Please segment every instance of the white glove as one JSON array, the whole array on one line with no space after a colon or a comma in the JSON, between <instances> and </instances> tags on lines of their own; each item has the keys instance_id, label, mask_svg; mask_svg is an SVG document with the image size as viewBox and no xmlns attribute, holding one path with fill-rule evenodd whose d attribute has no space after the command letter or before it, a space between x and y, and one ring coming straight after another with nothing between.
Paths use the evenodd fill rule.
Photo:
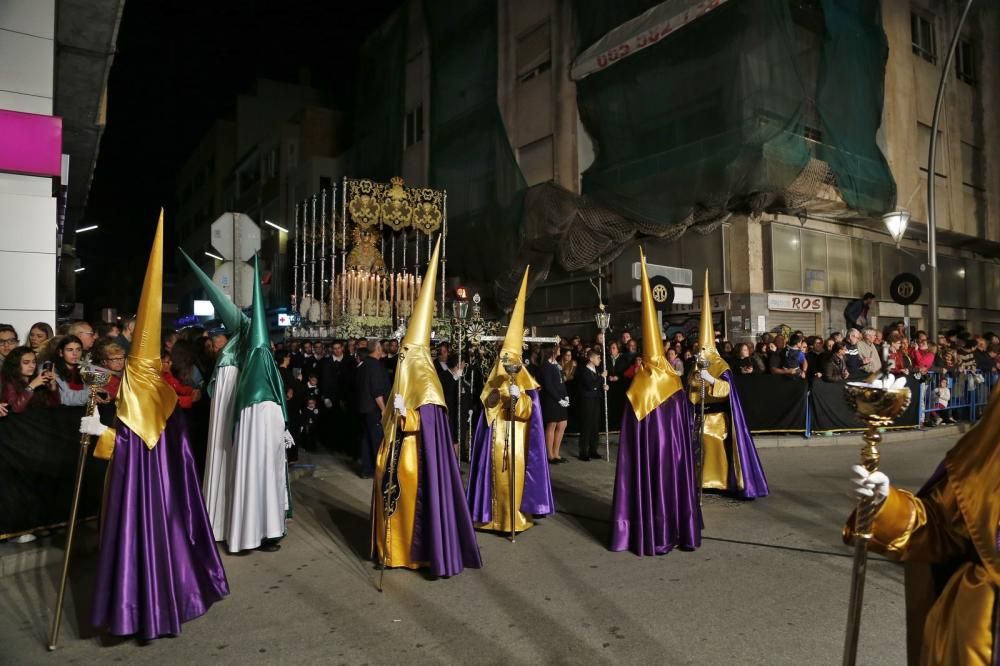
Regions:
<instances>
[{"instance_id":1,"label":"white glove","mask_svg":"<svg viewBox=\"0 0 1000 666\"><path fill-rule=\"evenodd\" d=\"M86 416L81 419L79 431L83 434L94 436L100 436L107 428L100 420L99 416L93 415L95 416Z\"/></svg>"},{"instance_id":2,"label":"white glove","mask_svg":"<svg viewBox=\"0 0 1000 666\"><path fill-rule=\"evenodd\" d=\"M714 377L710 373L707 369L703 369L700 373L700 377L701 377L703 381L710 385L714 385L716 381Z\"/></svg>"},{"instance_id":3,"label":"white glove","mask_svg":"<svg viewBox=\"0 0 1000 666\"><path fill-rule=\"evenodd\" d=\"M871 474L862 465L853 465L852 470L857 477L851 480L858 486L853 490L858 499L873 498L876 505L880 504L888 497L890 485L889 479L884 473L877 471Z\"/></svg>"},{"instance_id":4,"label":"white glove","mask_svg":"<svg viewBox=\"0 0 1000 666\"><path fill-rule=\"evenodd\" d=\"M325 398L324 400L324 404L328 410L329 409L332 408L333 404L332 400L329 398Z\"/></svg>"},{"instance_id":5,"label":"white glove","mask_svg":"<svg viewBox=\"0 0 1000 666\"><path fill-rule=\"evenodd\" d=\"M295 446L295 442L293 437L290 432L286 429L283 434L284 448L289 449Z\"/></svg>"},{"instance_id":6,"label":"white glove","mask_svg":"<svg viewBox=\"0 0 1000 666\"><path fill-rule=\"evenodd\" d=\"M406 409L403 397L402 395L397 393L394 398L393 406L397 413L401 416L405 417L406 413Z\"/></svg>"},{"instance_id":7,"label":"white glove","mask_svg":"<svg viewBox=\"0 0 1000 666\"><path fill-rule=\"evenodd\" d=\"M516 401L520 398L521 394L521 389L515 384L510 385L510 394L512 399Z\"/></svg>"},{"instance_id":8,"label":"white glove","mask_svg":"<svg viewBox=\"0 0 1000 666\"><path fill-rule=\"evenodd\" d=\"M559 401L559 404L563 407L568 408L570 405L570 399L567 397Z\"/></svg>"}]
</instances>

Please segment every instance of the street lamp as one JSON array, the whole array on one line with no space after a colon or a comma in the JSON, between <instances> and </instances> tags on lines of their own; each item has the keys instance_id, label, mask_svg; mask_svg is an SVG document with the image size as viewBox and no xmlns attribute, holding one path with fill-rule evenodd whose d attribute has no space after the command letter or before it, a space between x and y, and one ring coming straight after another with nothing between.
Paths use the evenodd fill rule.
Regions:
<instances>
[{"instance_id":1,"label":"street lamp","mask_svg":"<svg viewBox=\"0 0 1000 666\"><path fill-rule=\"evenodd\" d=\"M89 231L98 229L98 224L93 224L87 226L76 229L77 234Z\"/></svg>"},{"instance_id":2,"label":"street lamp","mask_svg":"<svg viewBox=\"0 0 1000 666\"><path fill-rule=\"evenodd\" d=\"M210 257L219 261L225 261L224 258L208 251L203 252L205 255Z\"/></svg>"},{"instance_id":3,"label":"street lamp","mask_svg":"<svg viewBox=\"0 0 1000 666\"><path fill-rule=\"evenodd\" d=\"M611 316L603 302L599 302L599 310L595 315L595 322L602 334L602 343L601 347L602 359L602 364L605 374L605 382L607 385L607 377L608 373L606 349L608 345L606 337L607 328L609 328ZM609 425L608 404L608 388L606 385L603 394L605 433L606 462L610 462Z\"/></svg>"},{"instance_id":4,"label":"street lamp","mask_svg":"<svg viewBox=\"0 0 1000 666\"><path fill-rule=\"evenodd\" d=\"M903 237L911 216L909 212L904 210L896 210L882 215L882 220L885 225L888 232L898 248Z\"/></svg>"},{"instance_id":5,"label":"street lamp","mask_svg":"<svg viewBox=\"0 0 1000 666\"><path fill-rule=\"evenodd\" d=\"M945 88L949 77L952 73L952 63L962 29L972 4L974 0L966 0L963 10L955 28L946 58L943 65L935 102L929 142L927 169L928 176L927 195L928 251L927 269L929 281L929 326L928 331L934 340L938 332L938 292L936 238L936 155L938 130Z\"/></svg>"},{"instance_id":6,"label":"street lamp","mask_svg":"<svg viewBox=\"0 0 1000 666\"><path fill-rule=\"evenodd\" d=\"M283 233L288 233L289 231L288 229L274 223L270 221L265 219L264 221L266 225L270 226L274 228Z\"/></svg>"},{"instance_id":7,"label":"street lamp","mask_svg":"<svg viewBox=\"0 0 1000 666\"><path fill-rule=\"evenodd\" d=\"M466 288L459 286L456 290L456 299L452 302L453 328L457 333L458 360L459 366L462 370L462 376L459 377L456 409L457 413L457 427L456 438L458 442L459 450L457 454L461 459L464 448L464 442L462 436L462 402L463 386L465 379L465 373L463 353L463 338L464 322L468 316L469 306Z\"/></svg>"}]
</instances>

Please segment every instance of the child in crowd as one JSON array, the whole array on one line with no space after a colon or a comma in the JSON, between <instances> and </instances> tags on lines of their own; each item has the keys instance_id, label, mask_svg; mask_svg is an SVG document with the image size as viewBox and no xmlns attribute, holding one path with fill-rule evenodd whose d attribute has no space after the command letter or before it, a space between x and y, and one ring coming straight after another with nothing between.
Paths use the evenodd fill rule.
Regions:
<instances>
[{"instance_id":1,"label":"child in crowd","mask_svg":"<svg viewBox=\"0 0 1000 666\"><path fill-rule=\"evenodd\" d=\"M297 444L310 451L315 451L319 436L320 418L318 404L318 397L310 396L306 397L305 406L301 412L299 422L299 432L296 438Z\"/></svg>"},{"instance_id":2,"label":"child in crowd","mask_svg":"<svg viewBox=\"0 0 1000 666\"><path fill-rule=\"evenodd\" d=\"M935 409L940 411L933 412L931 418L932 425L938 425L942 423L952 424L956 422L947 408L951 398L951 394L946 377L941 377L938 387L934 391Z\"/></svg>"},{"instance_id":3,"label":"child in crowd","mask_svg":"<svg viewBox=\"0 0 1000 666\"><path fill-rule=\"evenodd\" d=\"M183 409L190 409L200 398L200 390L183 383L173 375L171 371L172 365L172 359L171 352L164 350L161 354L161 371L164 381L173 388L178 398L178 405Z\"/></svg>"}]
</instances>

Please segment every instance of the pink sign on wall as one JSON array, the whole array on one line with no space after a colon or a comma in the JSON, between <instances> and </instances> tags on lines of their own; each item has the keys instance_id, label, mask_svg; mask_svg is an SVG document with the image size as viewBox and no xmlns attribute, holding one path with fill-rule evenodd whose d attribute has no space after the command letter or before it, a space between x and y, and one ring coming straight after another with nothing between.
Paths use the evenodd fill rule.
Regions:
<instances>
[{"instance_id":1,"label":"pink sign on wall","mask_svg":"<svg viewBox=\"0 0 1000 666\"><path fill-rule=\"evenodd\" d=\"M9 172L33 175L59 177L61 170L62 136L62 117L51 116L17 112L0 109L0 172Z\"/></svg>"}]
</instances>

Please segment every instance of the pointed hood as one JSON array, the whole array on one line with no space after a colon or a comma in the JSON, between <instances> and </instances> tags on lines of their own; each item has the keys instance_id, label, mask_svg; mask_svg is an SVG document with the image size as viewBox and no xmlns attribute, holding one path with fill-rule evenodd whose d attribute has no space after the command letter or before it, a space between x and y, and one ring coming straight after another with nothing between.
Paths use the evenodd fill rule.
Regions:
<instances>
[{"instance_id":1,"label":"pointed hood","mask_svg":"<svg viewBox=\"0 0 1000 666\"><path fill-rule=\"evenodd\" d=\"M117 400L117 418L143 440L148 448L152 449L158 442L167 422L177 403L177 396L171 387L162 379L160 354L161 346L162 277L163 261L163 213L161 209L144 280L137 313L133 340L126 360L125 369Z\"/></svg>"},{"instance_id":2,"label":"pointed hood","mask_svg":"<svg viewBox=\"0 0 1000 666\"><path fill-rule=\"evenodd\" d=\"M279 404L287 422L284 386L270 347L270 339L262 289L258 259L255 254L252 314L248 333L244 343L245 354L242 360L236 395L235 414L238 419L242 410L255 404L266 402L273 402Z\"/></svg>"},{"instance_id":3,"label":"pointed hood","mask_svg":"<svg viewBox=\"0 0 1000 666\"><path fill-rule=\"evenodd\" d=\"M440 235L429 261L428 267L423 280L420 291L407 324L406 333L402 342L403 345L417 345L422 344L429 347L435 308L435 289L440 247Z\"/></svg>"},{"instance_id":4,"label":"pointed hood","mask_svg":"<svg viewBox=\"0 0 1000 666\"><path fill-rule=\"evenodd\" d=\"M441 239L439 235L424 276L420 292L414 306L397 358L397 365L393 385L382 420L385 441L394 442L398 419L392 405L396 394L402 395L406 410L415 410L424 405L433 404L446 408L444 393L430 351L430 346L434 309L434 300Z\"/></svg>"},{"instance_id":5,"label":"pointed hood","mask_svg":"<svg viewBox=\"0 0 1000 666\"><path fill-rule=\"evenodd\" d=\"M627 392L627 396L637 419L641 420L651 413L677 391L682 389L680 376L667 361L664 353L659 324L647 271L645 256L640 246L642 309L642 362Z\"/></svg>"},{"instance_id":6,"label":"pointed hood","mask_svg":"<svg viewBox=\"0 0 1000 666\"><path fill-rule=\"evenodd\" d=\"M659 321L648 276L644 252L641 245L639 249L641 265L641 288L642 354L643 362L652 363L665 358Z\"/></svg>"},{"instance_id":7,"label":"pointed hood","mask_svg":"<svg viewBox=\"0 0 1000 666\"><path fill-rule=\"evenodd\" d=\"M485 405L490 394L494 389L499 390L503 396L507 396L508 386L508 375L503 366L503 359L505 354L521 359L523 355L524 319L530 268L528 265L525 269L517 298L513 307L504 340L493 368L481 392L481 401ZM515 383L523 390L538 390L540 386L525 367L515 377Z\"/></svg>"},{"instance_id":8,"label":"pointed hood","mask_svg":"<svg viewBox=\"0 0 1000 666\"><path fill-rule=\"evenodd\" d=\"M250 320L241 310L181 248L180 252L197 278L215 308L216 314L222 321L226 329L228 341L220 352L216 361L216 368L208 386L208 395L213 394L215 378L219 368L229 366L238 366L242 352L243 341L249 332Z\"/></svg>"},{"instance_id":9,"label":"pointed hood","mask_svg":"<svg viewBox=\"0 0 1000 666\"><path fill-rule=\"evenodd\" d=\"M234 334L240 331L244 324L249 324L249 319L240 309L204 271L182 249L178 250L184 258L212 303L217 316L222 320L226 329Z\"/></svg>"},{"instance_id":10,"label":"pointed hood","mask_svg":"<svg viewBox=\"0 0 1000 666\"><path fill-rule=\"evenodd\" d=\"M708 370L715 377L719 377L723 372L730 369L728 364L720 355L715 345L714 328L711 311L711 301L709 287L709 276L707 268L704 277L704 287L699 330L699 347L704 358L708 360L709 364Z\"/></svg>"}]
</instances>

